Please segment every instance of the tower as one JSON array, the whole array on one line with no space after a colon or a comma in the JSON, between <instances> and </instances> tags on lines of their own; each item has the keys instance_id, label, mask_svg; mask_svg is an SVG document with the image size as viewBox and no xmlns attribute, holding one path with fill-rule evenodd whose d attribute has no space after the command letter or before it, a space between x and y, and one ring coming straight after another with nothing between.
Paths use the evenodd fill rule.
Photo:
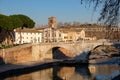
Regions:
<instances>
[{"instance_id":1,"label":"tower","mask_svg":"<svg viewBox=\"0 0 120 80\"><path fill-rule=\"evenodd\" d=\"M56 28L56 18L54 17L49 17L48 20L48 27L55 28Z\"/></svg>"}]
</instances>

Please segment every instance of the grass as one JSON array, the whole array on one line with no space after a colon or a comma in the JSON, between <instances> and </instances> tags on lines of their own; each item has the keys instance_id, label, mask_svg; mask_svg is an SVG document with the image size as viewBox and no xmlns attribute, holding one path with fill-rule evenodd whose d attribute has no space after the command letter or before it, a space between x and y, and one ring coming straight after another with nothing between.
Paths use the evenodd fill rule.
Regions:
<instances>
[{"instance_id":1,"label":"grass","mask_svg":"<svg viewBox=\"0 0 120 80\"><path fill-rule=\"evenodd\" d=\"M0 49L5 49L14 47L20 45L18 44L14 45L4 45L0 46Z\"/></svg>"}]
</instances>

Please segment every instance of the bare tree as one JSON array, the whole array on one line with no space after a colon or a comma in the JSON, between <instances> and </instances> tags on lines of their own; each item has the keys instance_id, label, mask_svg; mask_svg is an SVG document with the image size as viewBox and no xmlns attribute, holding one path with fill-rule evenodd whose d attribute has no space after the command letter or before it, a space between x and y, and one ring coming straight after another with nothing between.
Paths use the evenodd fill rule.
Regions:
<instances>
[{"instance_id":1,"label":"bare tree","mask_svg":"<svg viewBox=\"0 0 120 80\"><path fill-rule=\"evenodd\" d=\"M98 20L98 21L102 22L106 25L110 27L113 26L118 26L120 22L120 0L80 0L82 5L84 1L85 2L89 4L94 4L94 10L95 10L100 6L102 6L99 19Z\"/></svg>"},{"instance_id":2,"label":"bare tree","mask_svg":"<svg viewBox=\"0 0 120 80\"><path fill-rule=\"evenodd\" d=\"M57 27L63 27L63 23L62 22L58 22Z\"/></svg>"},{"instance_id":3,"label":"bare tree","mask_svg":"<svg viewBox=\"0 0 120 80\"><path fill-rule=\"evenodd\" d=\"M78 22L74 21L72 25L74 26L78 26L76 27L80 26L80 22Z\"/></svg>"}]
</instances>

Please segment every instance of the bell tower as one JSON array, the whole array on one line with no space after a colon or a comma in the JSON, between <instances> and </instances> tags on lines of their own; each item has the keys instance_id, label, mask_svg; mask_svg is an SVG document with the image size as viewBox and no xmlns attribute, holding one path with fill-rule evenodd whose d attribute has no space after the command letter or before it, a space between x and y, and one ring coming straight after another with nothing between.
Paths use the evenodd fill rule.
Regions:
<instances>
[{"instance_id":1,"label":"bell tower","mask_svg":"<svg viewBox=\"0 0 120 80\"><path fill-rule=\"evenodd\" d=\"M48 27L55 28L56 28L56 18L54 17L49 17L48 20Z\"/></svg>"}]
</instances>

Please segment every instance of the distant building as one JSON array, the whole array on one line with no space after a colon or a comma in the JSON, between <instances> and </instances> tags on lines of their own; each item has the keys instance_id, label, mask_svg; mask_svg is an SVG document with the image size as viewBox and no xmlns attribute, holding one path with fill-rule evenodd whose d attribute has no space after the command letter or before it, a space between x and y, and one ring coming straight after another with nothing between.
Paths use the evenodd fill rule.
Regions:
<instances>
[{"instance_id":1,"label":"distant building","mask_svg":"<svg viewBox=\"0 0 120 80\"><path fill-rule=\"evenodd\" d=\"M77 38L76 32L65 31L63 32L64 36L63 41L66 42L68 42L75 41Z\"/></svg>"},{"instance_id":2,"label":"distant building","mask_svg":"<svg viewBox=\"0 0 120 80\"><path fill-rule=\"evenodd\" d=\"M71 31L67 30L69 31L63 31L63 37L64 35L63 41L67 42L71 41L84 40L85 38L85 31L83 30L78 31L80 32L76 31Z\"/></svg>"},{"instance_id":3,"label":"distant building","mask_svg":"<svg viewBox=\"0 0 120 80\"><path fill-rule=\"evenodd\" d=\"M24 30L19 29L17 30L15 30L15 42L13 43L18 44L31 43L38 43L42 42L42 32L39 31L34 29L22 29Z\"/></svg>"}]
</instances>

